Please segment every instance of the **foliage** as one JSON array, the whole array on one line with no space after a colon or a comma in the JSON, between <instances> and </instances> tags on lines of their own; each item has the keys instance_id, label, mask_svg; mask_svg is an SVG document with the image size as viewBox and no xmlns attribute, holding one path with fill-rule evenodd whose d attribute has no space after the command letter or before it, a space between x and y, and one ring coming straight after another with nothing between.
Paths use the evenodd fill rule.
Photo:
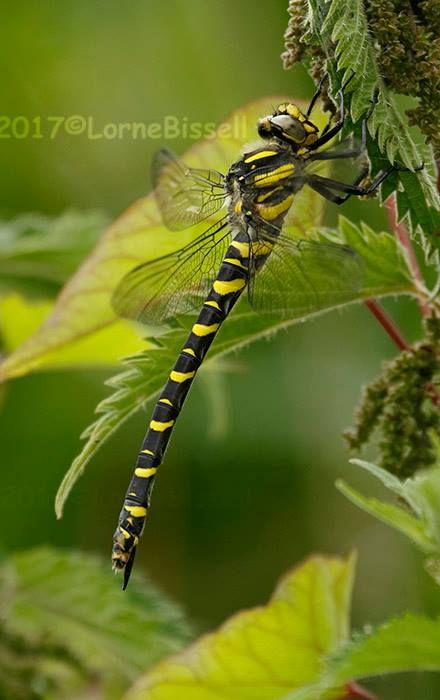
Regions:
<instances>
[{"instance_id":1,"label":"foliage","mask_svg":"<svg viewBox=\"0 0 440 700\"><path fill-rule=\"evenodd\" d=\"M33 299L37 297L50 298L54 297L92 248L108 223L107 217L99 212L84 212L68 211L56 218L51 218L35 214L22 215L14 219L0 222L0 294L3 295L9 291L20 292L25 296Z\"/></svg>"},{"instance_id":2,"label":"foliage","mask_svg":"<svg viewBox=\"0 0 440 700\"><path fill-rule=\"evenodd\" d=\"M285 67L289 67L294 60L308 56L313 62L312 71L314 75L328 71L331 83L330 90L334 102L338 103L338 89L349 80L347 91L350 95L351 129L370 109L374 95L377 94L376 103L368 122L368 129L372 139L369 143L369 153L374 173L386 166L385 162L403 164L412 171L424 163L425 168L417 174L398 172L383 185L382 200L397 191L399 218L406 220L423 245L427 254L438 253L438 239L437 232L440 227L439 198L435 185L435 166L432 151L426 147L421 133L412 134L394 96L387 87L378 64L377 50L362 0L309 0L306 6L302 1L293 0L291 7L292 20L287 31L287 52L284 56ZM440 61L437 57L437 74L431 76L431 85L436 86L436 76L440 69ZM390 47L384 47L385 54Z\"/></svg>"},{"instance_id":3,"label":"foliage","mask_svg":"<svg viewBox=\"0 0 440 700\"><path fill-rule=\"evenodd\" d=\"M100 212L84 212L68 211L57 217L50 217L34 214L21 215L14 219L0 222L0 311L1 349L4 355L22 346L29 337L38 334L40 326L45 323L47 335L51 333L52 322L47 320L54 311L54 301L61 288L67 281L92 248L107 225L108 218ZM92 338L81 338L73 348L68 347L46 356L46 361L52 365L113 364L125 353L133 352L140 347L139 339L125 324L115 323L111 331L106 329Z\"/></svg>"},{"instance_id":4,"label":"foliage","mask_svg":"<svg viewBox=\"0 0 440 700\"><path fill-rule=\"evenodd\" d=\"M119 697L124 688L143 670L166 654L177 650L188 637L188 628L177 608L162 598L150 584L136 575L132 589L121 596L106 565L94 556L47 548L39 548L20 553L3 562L0 568L0 694L5 700L46 697L66 698L86 692L88 685L99 683L107 689L102 696L110 699Z\"/></svg>"},{"instance_id":5,"label":"foliage","mask_svg":"<svg viewBox=\"0 0 440 700\"><path fill-rule=\"evenodd\" d=\"M280 700L319 700L337 697L334 690L354 678L362 680L386 674L408 671L440 671L440 618L434 620L421 616L407 614L402 617L393 619L368 633L359 635L351 642L340 649L338 653L328 658L320 679L317 683L286 695Z\"/></svg>"},{"instance_id":6,"label":"foliage","mask_svg":"<svg viewBox=\"0 0 440 700\"><path fill-rule=\"evenodd\" d=\"M439 462L436 466L425 472L403 481L376 465L357 459L352 459L352 463L359 466L368 471L399 498L400 505L374 498L364 496L340 479L337 483L339 490L347 496L351 501L370 514L408 536L424 553L432 555L440 553L440 538L438 496L440 489L440 475Z\"/></svg>"},{"instance_id":7,"label":"foliage","mask_svg":"<svg viewBox=\"0 0 440 700\"><path fill-rule=\"evenodd\" d=\"M375 498L365 496L340 479L337 483L337 487L355 504L368 513L403 533L417 545L423 553L430 556L426 563L426 567L435 580L440 584L440 440L437 432L431 431L429 437L435 451L435 463L431 468L421 472L410 478L403 480L374 464L357 459L352 460L352 463L366 470L397 496L399 500L399 505Z\"/></svg>"},{"instance_id":8,"label":"foliage","mask_svg":"<svg viewBox=\"0 0 440 700\"><path fill-rule=\"evenodd\" d=\"M285 576L266 606L239 613L231 618L216 632L205 636L182 653L159 664L138 681L125 697L126 700L215 700L247 700L273 700L282 698L289 689L300 688L318 678L325 655L335 651L347 640L349 632L349 611L354 569L353 557L343 560L320 557L313 557Z\"/></svg>"},{"instance_id":9,"label":"foliage","mask_svg":"<svg viewBox=\"0 0 440 700\"><path fill-rule=\"evenodd\" d=\"M417 124L427 138L434 146L437 158L440 151L440 142L438 128L440 117L440 97L438 88L440 69L440 59L438 38L440 31L440 14L437 0L425 0L416 7L412 6L410 0L406 0L396 3L392 0L367 0L365 4L369 30L373 35L378 49L376 55L380 71L389 86L394 92L419 98L419 106L407 112L411 124Z\"/></svg>"},{"instance_id":10,"label":"foliage","mask_svg":"<svg viewBox=\"0 0 440 700\"><path fill-rule=\"evenodd\" d=\"M49 365L62 358L66 365L76 364L75 345L82 344L81 358L91 346L96 357L102 351L107 362L108 346L132 343L132 334L127 324L117 320L109 299L116 285L123 275L139 263L173 251L189 242L206 227L206 222L177 234L166 231L160 221L153 195L151 194L136 202L108 228L88 257L67 282L52 311L37 331L29 336L15 351L0 364L0 377L4 380L24 374L37 367ZM233 113L219 128L214 138L207 138L192 146L183 157L193 167L210 167L224 172L236 158L243 144L256 139L256 120L271 108L273 100L283 102L283 96L256 101ZM322 200L316 193L310 191L302 193L296 204L297 219L303 231L319 223L323 205ZM118 326L115 336L108 328ZM97 344L93 342L95 334L100 334ZM125 352L123 347L118 357Z\"/></svg>"},{"instance_id":11,"label":"foliage","mask_svg":"<svg viewBox=\"0 0 440 700\"><path fill-rule=\"evenodd\" d=\"M432 317L425 320L426 336L422 341L405 350L391 362L384 363L382 371L378 378L364 388L362 400L357 412L355 428L345 432L345 437L350 447L357 451L367 443L376 428L382 434L379 446L381 467L404 478L434 463L436 456L430 435L440 429L440 417L438 409L438 396L435 388L438 383L438 376L440 356L440 324L438 318Z\"/></svg>"},{"instance_id":12,"label":"foliage","mask_svg":"<svg viewBox=\"0 0 440 700\"><path fill-rule=\"evenodd\" d=\"M284 578L266 606L237 614L224 623L217 631L205 636L181 653L161 662L143 676L125 696L124 700L203 700L246 698L270 700L339 700L351 697L352 681L407 670L440 670L440 621L409 614L363 633L356 633L349 639L349 611L354 568L353 556L345 560L313 557L295 569Z\"/></svg>"},{"instance_id":13,"label":"foliage","mask_svg":"<svg viewBox=\"0 0 440 700\"><path fill-rule=\"evenodd\" d=\"M146 584L138 581L123 595L110 583L106 568L89 556L41 549L14 556L0 566L0 691L5 698L68 696L73 692L83 697L96 682L110 700L119 696L140 673L144 674L126 696L127 700L204 700L244 698L271 700L308 700L348 698L351 681L404 670L440 670L440 621L409 614L349 639L349 606L353 576L353 557L342 560L314 556L287 576L266 606L239 614L183 652L149 667L170 652L178 651L189 634L181 615ZM5 338L5 346L16 348L0 367L4 380L59 361L75 366L86 357L109 363L128 346L139 352L124 361L124 370L108 382L114 392L97 406L98 419L83 433L86 443L63 480L55 502L60 517L69 493L92 456L124 421L159 392L193 319L179 316L149 338L142 352L138 335L116 319L110 305L111 293L121 277L138 263L163 255L191 241L200 231L200 226L176 236L163 230L151 194L137 202L110 227L64 287L53 308L40 308L43 324L21 343L16 338ZM341 85L346 85L348 113L347 131L359 132L359 122L370 110L368 146L372 175L391 162L398 168L382 185L382 201L395 195L398 219L405 220L424 247L429 262L438 261L440 217L433 155L418 131L410 131L383 67L396 74L396 52L408 43L407 35L392 43L388 67L371 30L382 32L383 7L370 0L291 0L287 63L302 57L312 61L314 76L328 69L327 104L334 113ZM430 572L440 583L440 462L438 442L430 430L439 427L438 406L429 404L427 389L438 377L437 321L428 321L428 342L419 343L389 364L364 401L351 442L358 448L365 444L378 423L383 434L381 467L354 459L400 498L398 504L364 496L342 481L338 488L357 505L407 535L425 554ZM407 268L404 252L395 237L341 218L336 229L324 229L321 224L322 200L315 192L304 190L298 198L292 236L351 246L359 266L359 286L355 290L336 271L310 281L316 296L298 289L298 303L283 320L253 314L243 301L220 333L208 357L207 367L221 356L298 321L346 304L389 295L411 294L428 304L437 305ZM26 314L28 298L51 300L93 243L104 220L98 216L69 214L55 222L31 216L0 227L0 271L2 275L3 309L11 318L11 289L19 289ZM256 119L282 97L250 103L230 117L215 136L191 148L184 158L191 166L226 170L244 143L254 139ZM419 49L437 71L436 46L431 54L424 34ZM233 133L236 123L246 124L238 139ZM433 12L432 0L425 0L422 12ZM87 341L99 339L90 353ZM430 79L425 67L419 82ZM420 472L436 458L436 467ZM335 301L334 290L341 290L341 300Z\"/></svg>"},{"instance_id":14,"label":"foliage","mask_svg":"<svg viewBox=\"0 0 440 700\"><path fill-rule=\"evenodd\" d=\"M66 498L88 462L106 440L131 414L157 395L165 381L181 345L191 326L192 318L181 317L177 323L162 334L159 342L151 337L147 339L148 347L142 352L126 360L126 370L107 382L114 390L113 395L103 400L95 410L102 416L81 435L88 440L64 478L57 495L56 504L57 516L61 516ZM323 232L315 236L322 242L330 239L341 244L347 244L358 253L363 263L363 276L358 290L346 289L345 303L375 296L399 293L417 293L410 279L400 249L395 238L385 233L376 235L366 226L358 227L341 217L339 232ZM292 309L287 319L280 320L271 316L258 316L240 304L237 312L233 313L222 329L200 371L217 357L237 349L251 342L272 334L294 322L335 306L334 301L330 301L324 292L329 291L333 285L338 288L343 284L334 270L335 278L327 280L330 289L321 289L322 295L311 298L308 312L304 314L304 303L302 295L298 293L296 309Z\"/></svg>"}]
</instances>

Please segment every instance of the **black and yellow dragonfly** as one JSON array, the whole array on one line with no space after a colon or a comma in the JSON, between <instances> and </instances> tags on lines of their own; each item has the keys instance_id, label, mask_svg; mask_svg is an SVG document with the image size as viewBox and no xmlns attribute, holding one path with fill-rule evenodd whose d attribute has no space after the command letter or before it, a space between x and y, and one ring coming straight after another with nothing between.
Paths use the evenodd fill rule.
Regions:
<instances>
[{"instance_id":1,"label":"black and yellow dragonfly","mask_svg":"<svg viewBox=\"0 0 440 700\"><path fill-rule=\"evenodd\" d=\"M324 295L331 306L346 301L347 289L357 290L361 284L361 264L358 256L346 246L297 239L287 233L286 224L296 193L306 184L328 200L340 204L352 195L363 195L373 192L392 170L382 170L367 187L360 186L368 167L350 185L315 173L311 165L317 161L355 157L365 149L367 115L362 124L362 142L358 148L320 150L339 133L344 123L344 94L340 92L340 118L332 127L330 120L321 133L309 117L319 92L315 96L305 114L294 104L284 103L258 123L258 133L264 143L242 155L224 175L216 171L190 168L168 151L160 151L153 162L153 178L157 200L165 225L174 232L205 220L211 220L206 231L180 250L140 265L126 275L116 289L113 302L119 315L155 325L177 314L201 308L156 404L140 451L114 536L113 567L116 571L125 570L124 589L128 582L137 546L144 527L154 482L174 426L198 369L222 324L246 288L251 305L256 311L284 315L303 302L305 313L309 306L320 308L319 298Z\"/></svg>"}]
</instances>

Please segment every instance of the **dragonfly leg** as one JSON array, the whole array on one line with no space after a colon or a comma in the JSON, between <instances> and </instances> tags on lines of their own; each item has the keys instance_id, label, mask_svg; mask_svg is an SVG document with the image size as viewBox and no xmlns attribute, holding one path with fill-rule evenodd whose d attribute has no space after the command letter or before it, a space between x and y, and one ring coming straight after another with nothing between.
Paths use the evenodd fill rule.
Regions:
<instances>
[{"instance_id":1,"label":"dragonfly leg","mask_svg":"<svg viewBox=\"0 0 440 700\"><path fill-rule=\"evenodd\" d=\"M325 73L323 77L321 79L318 85L306 112L306 116L309 117L317 100L321 94L322 92L324 82L328 79L328 73Z\"/></svg>"},{"instance_id":2,"label":"dragonfly leg","mask_svg":"<svg viewBox=\"0 0 440 700\"><path fill-rule=\"evenodd\" d=\"M368 115L362 120L361 127L361 141L358 147L351 148L347 148L347 150L339 152L331 149L325 151L313 153L309 157L308 161L316 161L351 158L355 158L366 152L367 136L367 127Z\"/></svg>"},{"instance_id":3,"label":"dragonfly leg","mask_svg":"<svg viewBox=\"0 0 440 700\"><path fill-rule=\"evenodd\" d=\"M314 143L309 146L309 150L315 150L319 148L336 136L342 130L345 120L345 105L344 92L347 86L354 76L354 71L342 86L338 93L340 104L340 111L338 120L334 126L330 129L330 125L332 117L331 116L320 137ZM318 89L322 89L323 80L319 83ZM312 103L318 96L312 98Z\"/></svg>"},{"instance_id":4,"label":"dragonfly leg","mask_svg":"<svg viewBox=\"0 0 440 700\"><path fill-rule=\"evenodd\" d=\"M362 196L373 193L391 172L395 171L395 167L391 166L383 171L380 171L368 187L361 187L360 183L368 173L368 167L364 168L352 184L343 183L338 181L316 175L312 175L308 182L312 188L327 199L337 204L341 204L347 200L351 195ZM337 192L342 192L345 194L337 194Z\"/></svg>"},{"instance_id":5,"label":"dragonfly leg","mask_svg":"<svg viewBox=\"0 0 440 700\"><path fill-rule=\"evenodd\" d=\"M345 119L345 109L344 92L347 86L354 76L354 71L342 86L338 93L338 95L340 102L340 114L337 123L330 129L331 116L326 126L321 133L321 137L316 140L309 148L309 150L316 150L333 138L343 127ZM375 90L371 101L371 105L366 115L362 121L362 142L360 151L354 153L354 156L359 155L366 147L366 138L367 132L366 127L368 120L374 109L378 99L378 90ZM322 80L319 86L319 88L322 88ZM345 157L354 157L348 155ZM315 95L312 101L315 99Z\"/></svg>"},{"instance_id":6,"label":"dragonfly leg","mask_svg":"<svg viewBox=\"0 0 440 700\"><path fill-rule=\"evenodd\" d=\"M323 131L321 137L317 139L314 143L309 146L309 150L315 150L319 148L336 136L340 132L343 127L345 119L345 110L344 95L341 89L338 94L340 99L340 113L339 118L335 125L330 129L331 116L329 121Z\"/></svg>"}]
</instances>

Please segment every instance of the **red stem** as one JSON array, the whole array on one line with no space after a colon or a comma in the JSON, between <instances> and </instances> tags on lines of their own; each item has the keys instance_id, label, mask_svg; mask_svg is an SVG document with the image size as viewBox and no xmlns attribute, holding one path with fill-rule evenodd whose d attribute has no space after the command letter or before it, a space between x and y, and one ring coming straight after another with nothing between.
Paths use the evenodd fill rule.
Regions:
<instances>
[{"instance_id":1,"label":"red stem","mask_svg":"<svg viewBox=\"0 0 440 700\"><path fill-rule=\"evenodd\" d=\"M397 222L397 216L396 197L394 193L388 199L385 205L388 215L390 225L405 251L407 260L408 267L415 282L422 286L424 282L418 261L413 249L408 231L405 225L401 222ZM431 316L431 310L428 304L419 299L419 304L422 316L427 317Z\"/></svg>"},{"instance_id":2,"label":"red stem","mask_svg":"<svg viewBox=\"0 0 440 700\"><path fill-rule=\"evenodd\" d=\"M378 700L377 696L374 695L356 683L355 682L351 682L346 685L347 696L346 694L346 700L350 698L357 698L363 700Z\"/></svg>"},{"instance_id":3,"label":"red stem","mask_svg":"<svg viewBox=\"0 0 440 700\"><path fill-rule=\"evenodd\" d=\"M390 337L400 350L407 350L409 346L392 320L388 315L380 304L374 299L367 299L364 303L379 322Z\"/></svg>"}]
</instances>

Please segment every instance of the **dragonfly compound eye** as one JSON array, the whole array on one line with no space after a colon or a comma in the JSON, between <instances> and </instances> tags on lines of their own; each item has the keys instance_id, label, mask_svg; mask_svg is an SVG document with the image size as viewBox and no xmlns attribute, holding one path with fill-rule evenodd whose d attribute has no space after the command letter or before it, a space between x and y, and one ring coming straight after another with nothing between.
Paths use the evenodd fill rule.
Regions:
<instances>
[{"instance_id":1,"label":"dragonfly compound eye","mask_svg":"<svg viewBox=\"0 0 440 700\"><path fill-rule=\"evenodd\" d=\"M274 135L284 140L298 144L303 143L307 137L307 133L303 125L299 119L287 114L281 114L270 117L270 122Z\"/></svg>"},{"instance_id":2,"label":"dragonfly compound eye","mask_svg":"<svg viewBox=\"0 0 440 700\"><path fill-rule=\"evenodd\" d=\"M257 125L257 129L258 133L261 138L266 139L270 138L274 135L273 132L269 115L259 120Z\"/></svg>"}]
</instances>

